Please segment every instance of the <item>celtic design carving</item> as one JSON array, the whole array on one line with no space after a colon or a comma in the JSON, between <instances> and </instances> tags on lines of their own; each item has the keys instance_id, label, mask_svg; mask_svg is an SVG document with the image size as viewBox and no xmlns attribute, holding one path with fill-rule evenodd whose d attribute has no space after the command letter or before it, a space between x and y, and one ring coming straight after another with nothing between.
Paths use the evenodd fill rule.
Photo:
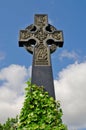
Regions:
<instances>
[{"instance_id":1,"label":"celtic design carving","mask_svg":"<svg viewBox=\"0 0 86 130\"><path fill-rule=\"evenodd\" d=\"M40 26L45 26L47 23L47 15L36 15L35 18L35 23L36 25L42 27Z\"/></svg>"},{"instance_id":2,"label":"celtic design carving","mask_svg":"<svg viewBox=\"0 0 86 130\"><path fill-rule=\"evenodd\" d=\"M26 50L35 56L34 61L35 65L50 65L49 52L52 53L56 50L58 46L61 47L63 46L63 36L62 31L57 31L55 27L49 24L48 23L48 19L47 15L35 15L35 20L34 24L33 24L29 26L24 30L21 30L20 33L20 40L19 42L20 46L24 46ZM49 50L50 48L50 52Z\"/></svg>"},{"instance_id":3,"label":"celtic design carving","mask_svg":"<svg viewBox=\"0 0 86 130\"><path fill-rule=\"evenodd\" d=\"M37 31L34 36L41 42L42 41L46 39L47 38L47 34L42 30L44 29L41 29Z\"/></svg>"},{"instance_id":4,"label":"celtic design carving","mask_svg":"<svg viewBox=\"0 0 86 130\"><path fill-rule=\"evenodd\" d=\"M32 36L34 35L30 33L26 30L21 30L20 35L20 40L25 39L27 39L31 37Z\"/></svg>"},{"instance_id":5,"label":"celtic design carving","mask_svg":"<svg viewBox=\"0 0 86 130\"><path fill-rule=\"evenodd\" d=\"M55 31L52 35L52 36L55 40L59 40L60 41L61 40L62 42L62 32L60 31Z\"/></svg>"},{"instance_id":6,"label":"celtic design carving","mask_svg":"<svg viewBox=\"0 0 86 130\"><path fill-rule=\"evenodd\" d=\"M42 45L44 44L40 44L36 46L35 49L35 65L49 65L50 64L49 61L49 56L47 52L48 51L46 46Z\"/></svg>"}]
</instances>

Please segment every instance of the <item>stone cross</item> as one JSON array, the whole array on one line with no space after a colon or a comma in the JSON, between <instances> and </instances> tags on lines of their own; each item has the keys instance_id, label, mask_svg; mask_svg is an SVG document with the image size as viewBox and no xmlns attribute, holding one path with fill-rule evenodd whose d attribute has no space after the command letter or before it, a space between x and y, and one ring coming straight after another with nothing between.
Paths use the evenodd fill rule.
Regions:
<instances>
[{"instance_id":1,"label":"stone cross","mask_svg":"<svg viewBox=\"0 0 86 130\"><path fill-rule=\"evenodd\" d=\"M53 26L49 24L48 23L48 16L44 14L37 14L36 16L35 14L34 24L31 25L25 28L27 29L23 30L20 30L19 43L19 47L25 47L26 50L32 54L33 54L32 74L32 84L35 84L39 86L44 86L46 92L47 90L51 96L55 98L54 87L53 80L52 67L50 54L54 52L57 48L58 47L62 47L63 45L63 35L62 31L58 30Z\"/></svg>"}]
</instances>

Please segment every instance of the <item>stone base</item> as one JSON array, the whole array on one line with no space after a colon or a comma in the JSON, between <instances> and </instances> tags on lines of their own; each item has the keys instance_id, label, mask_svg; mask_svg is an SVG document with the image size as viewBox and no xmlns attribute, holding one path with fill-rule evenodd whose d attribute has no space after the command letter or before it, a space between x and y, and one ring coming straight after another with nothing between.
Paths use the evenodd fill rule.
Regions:
<instances>
[{"instance_id":1,"label":"stone base","mask_svg":"<svg viewBox=\"0 0 86 130\"><path fill-rule=\"evenodd\" d=\"M33 66L32 69L32 79L31 83L34 84L36 84L38 86L44 86L46 92L47 90L49 94L49 95L53 97L55 99L54 85L53 82L52 69L52 67L50 66Z\"/></svg>"}]
</instances>

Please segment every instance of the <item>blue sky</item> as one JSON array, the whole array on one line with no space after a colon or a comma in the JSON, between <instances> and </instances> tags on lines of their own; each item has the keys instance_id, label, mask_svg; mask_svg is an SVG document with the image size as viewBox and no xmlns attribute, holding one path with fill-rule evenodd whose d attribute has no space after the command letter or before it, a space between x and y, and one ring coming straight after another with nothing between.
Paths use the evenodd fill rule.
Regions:
<instances>
[{"instance_id":1,"label":"blue sky","mask_svg":"<svg viewBox=\"0 0 86 130\"><path fill-rule=\"evenodd\" d=\"M0 3L0 77L0 81L1 87L5 88L6 80L8 81L8 77L11 79L8 75L7 77L4 76L4 72L9 72L10 75L15 73L11 73L11 68L13 67L16 72L20 70L23 66L26 68L23 68L25 74L24 76L22 71L23 78L24 82L29 76L26 71L30 74L30 70L32 63L32 55L28 53L23 49L25 48L19 48L18 45L19 34L19 30L24 29L29 25L33 23L34 23L34 14L48 14L48 21L59 30L63 30L64 38L64 44L63 48L59 48L53 55L52 53L52 58L53 74L56 86L60 86L63 82L66 86L65 82L69 83L68 76L64 83L63 80L67 75L67 73L65 76L65 72L70 74L73 75L73 79L77 78L75 82L82 81L79 83L82 83L80 87L80 88L82 95L84 95L82 89L81 89L82 85L86 85L86 84L83 84L85 80L85 78L81 79L86 76L85 70L86 72L86 19L86 1L84 0L83 1L79 0L43 0L39 1L33 0L30 1L26 0L19 0L11 1L13 0L4 1L6 0L1 0ZM70 117L67 116L66 110L64 107L64 103L63 104L63 109L65 116L63 120L69 127L69 129L74 130L74 129L81 130L86 129L86 118L82 117L82 121L76 121L77 119L76 117L75 123L71 120L72 116L69 113ZM64 94L64 98L60 97L58 92L57 98L61 99L61 101L66 103L67 101ZM86 114L85 110L86 106L86 105L81 105L83 106L81 110L85 109L83 114L85 117L84 113ZM80 98L81 99L77 102L79 103L79 101L85 100L85 96ZM72 92L73 92L77 89L74 88ZM63 91L65 89L61 88L63 90L59 90L59 91ZM80 117L80 112L78 113L79 117ZM72 87L71 83L69 87ZM59 82L60 82L62 83L60 85ZM67 121L70 119L70 122ZM80 74L81 76L80 78L79 76ZM77 85L75 87L79 85L77 83ZM58 87L57 87L57 91L58 91ZM64 87L64 88L68 90L68 89ZM86 90L84 87L83 89ZM79 70L76 69L79 68ZM71 69L74 68L73 70ZM18 75L19 77L19 72ZM71 98L70 101L72 100ZM84 101L83 104L85 103ZM4 121L4 116L3 119Z\"/></svg>"}]
</instances>

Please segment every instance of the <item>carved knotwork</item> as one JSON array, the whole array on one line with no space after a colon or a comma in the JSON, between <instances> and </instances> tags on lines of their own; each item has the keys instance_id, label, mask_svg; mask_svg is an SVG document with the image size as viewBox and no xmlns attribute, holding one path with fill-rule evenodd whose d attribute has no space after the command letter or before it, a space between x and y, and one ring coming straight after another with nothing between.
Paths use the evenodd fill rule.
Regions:
<instances>
[{"instance_id":1,"label":"carved knotwork","mask_svg":"<svg viewBox=\"0 0 86 130\"><path fill-rule=\"evenodd\" d=\"M48 15L35 15L35 24L40 27L46 26L48 21L47 16Z\"/></svg>"},{"instance_id":2,"label":"carved knotwork","mask_svg":"<svg viewBox=\"0 0 86 130\"><path fill-rule=\"evenodd\" d=\"M54 31L52 35L53 39L55 39L57 41L62 41L63 40L62 36L62 32L60 31L55 31L55 33Z\"/></svg>"},{"instance_id":3,"label":"carved knotwork","mask_svg":"<svg viewBox=\"0 0 86 130\"><path fill-rule=\"evenodd\" d=\"M35 49L35 65L49 65L49 60L48 62L49 58L48 60L48 55L46 46L42 45L44 44L40 44L36 46Z\"/></svg>"},{"instance_id":4,"label":"carved knotwork","mask_svg":"<svg viewBox=\"0 0 86 130\"><path fill-rule=\"evenodd\" d=\"M20 37L19 46L24 46L26 50L32 54L33 54L33 50L34 52L35 57L34 61L35 60L34 64L37 65L50 65L49 52L52 53L56 50L57 47L62 47L63 45L63 40L62 31L57 31L55 27L49 24L48 23L48 19L47 15L35 15L35 20L34 24L33 24L29 26L24 30L21 30L20 33ZM50 48L50 52L49 50Z\"/></svg>"},{"instance_id":5,"label":"carved knotwork","mask_svg":"<svg viewBox=\"0 0 86 130\"><path fill-rule=\"evenodd\" d=\"M43 42L47 37L47 33L44 32L43 29L41 29L37 31L34 36L41 42Z\"/></svg>"},{"instance_id":6,"label":"carved knotwork","mask_svg":"<svg viewBox=\"0 0 86 130\"><path fill-rule=\"evenodd\" d=\"M22 40L30 38L33 34L30 33L26 30L21 30L20 35L20 40Z\"/></svg>"}]
</instances>

